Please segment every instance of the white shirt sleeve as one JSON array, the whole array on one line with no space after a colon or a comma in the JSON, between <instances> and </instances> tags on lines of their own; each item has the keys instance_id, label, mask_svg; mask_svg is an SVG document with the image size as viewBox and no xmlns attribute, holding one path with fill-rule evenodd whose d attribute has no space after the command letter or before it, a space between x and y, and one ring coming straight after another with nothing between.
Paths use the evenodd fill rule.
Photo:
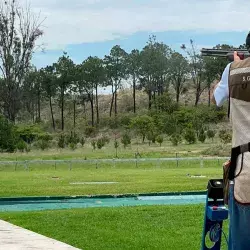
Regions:
<instances>
[{"instance_id":1,"label":"white shirt sleeve","mask_svg":"<svg viewBox=\"0 0 250 250\"><path fill-rule=\"evenodd\" d=\"M229 71L231 63L229 63L226 67L222 75L221 81L219 83L214 92L214 96L216 103L217 106L220 107L222 106L224 102L229 96L229 89L228 85L229 85L228 81L229 75Z\"/></svg>"}]
</instances>

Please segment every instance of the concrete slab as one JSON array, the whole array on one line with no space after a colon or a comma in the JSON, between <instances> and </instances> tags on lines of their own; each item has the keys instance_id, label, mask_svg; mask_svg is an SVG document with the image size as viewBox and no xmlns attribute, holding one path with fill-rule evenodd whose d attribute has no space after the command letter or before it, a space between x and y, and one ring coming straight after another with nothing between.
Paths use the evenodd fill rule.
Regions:
<instances>
[{"instance_id":1,"label":"concrete slab","mask_svg":"<svg viewBox=\"0 0 250 250\"><path fill-rule=\"evenodd\" d=\"M41 235L11 224L7 222L0 220L0 249L3 250L60 250L81 250L79 249L66 244L47 237Z\"/></svg>"}]
</instances>

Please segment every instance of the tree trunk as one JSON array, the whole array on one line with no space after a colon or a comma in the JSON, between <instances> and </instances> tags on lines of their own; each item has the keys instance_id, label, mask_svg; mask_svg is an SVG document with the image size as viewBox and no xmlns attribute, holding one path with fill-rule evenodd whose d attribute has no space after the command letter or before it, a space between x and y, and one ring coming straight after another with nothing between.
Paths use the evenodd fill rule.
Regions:
<instances>
[{"instance_id":1,"label":"tree trunk","mask_svg":"<svg viewBox=\"0 0 250 250\"><path fill-rule=\"evenodd\" d=\"M136 79L134 74L133 76L133 108L135 114L136 112Z\"/></svg>"},{"instance_id":2,"label":"tree trunk","mask_svg":"<svg viewBox=\"0 0 250 250\"><path fill-rule=\"evenodd\" d=\"M151 91L148 92L149 102L149 110L151 110L152 105L151 100L152 102L152 97L151 93L152 95Z\"/></svg>"},{"instance_id":3,"label":"tree trunk","mask_svg":"<svg viewBox=\"0 0 250 250\"><path fill-rule=\"evenodd\" d=\"M211 92L210 87L209 85L208 92L208 105L210 108L211 104Z\"/></svg>"},{"instance_id":4,"label":"tree trunk","mask_svg":"<svg viewBox=\"0 0 250 250\"><path fill-rule=\"evenodd\" d=\"M97 125L99 125L99 110L98 95L98 85L96 85L96 111L97 121Z\"/></svg>"},{"instance_id":5,"label":"tree trunk","mask_svg":"<svg viewBox=\"0 0 250 250\"><path fill-rule=\"evenodd\" d=\"M176 99L177 105L179 103L180 91L180 85L181 84L177 83L176 90Z\"/></svg>"},{"instance_id":6,"label":"tree trunk","mask_svg":"<svg viewBox=\"0 0 250 250\"><path fill-rule=\"evenodd\" d=\"M197 106L199 101L200 95L200 90L201 92L200 85L199 83L196 88L196 93L195 106Z\"/></svg>"},{"instance_id":7,"label":"tree trunk","mask_svg":"<svg viewBox=\"0 0 250 250\"><path fill-rule=\"evenodd\" d=\"M38 90L37 103L38 107L37 105L38 109L38 122L42 121L41 120L41 99L40 90Z\"/></svg>"},{"instance_id":8,"label":"tree trunk","mask_svg":"<svg viewBox=\"0 0 250 250\"><path fill-rule=\"evenodd\" d=\"M110 109L110 116L111 118L112 114L114 99L115 93L112 93L112 97Z\"/></svg>"},{"instance_id":9,"label":"tree trunk","mask_svg":"<svg viewBox=\"0 0 250 250\"><path fill-rule=\"evenodd\" d=\"M85 121L87 119L86 112L86 104L84 100L83 102L84 109L84 113Z\"/></svg>"},{"instance_id":10,"label":"tree trunk","mask_svg":"<svg viewBox=\"0 0 250 250\"><path fill-rule=\"evenodd\" d=\"M63 132L64 130L64 88L61 88L61 128Z\"/></svg>"},{"instance_id":11,"label":"tree trunk","mask_svg":"<svg viewBox=\"0 0 250 250\"><path fill-rule=\"evenodd\" d=\"M73 124L75 130L76 124L76 101L75 99L73 103L74 115L74 126Z\"/></svg>"},{"instance_id":12,"label":"tree trunk","mask_svg":"<svg viewBox=\"0 0 250 250\"><path fill-rule=\"evenodd\" d=\"M115 116L117 116L117 88L115 91Z\"/></svg>"},{"instance_id":13,"label":"tree trunk","mask_svg":"<svg viewBox=\"0 0 250 250\"><path fill-rule=\"evenodd\" d=\"M112 112L113 108L114 97L113 84L112 85L112 97L110 109L110 118L112 116Z\"/></svg>"},{"instance_id":14,"label":"tree trunk","mask_svg":"<svg viewBox=\"0 0 250 250\"><path fill-rule=\"evenodd\" d=\"M93 128L95 124L94 123L94 109L93 96L92 98L89 94L89 98L91 106L91 112L92 122L92 126Z\"/></svg>"},{"instance_id":15,"label":"tree trunk","mask_svg":"<svg viewBox=\"0 0 250 250\"><path fill-rule=\"evenodd\" d=\"M52 102L52 98L50 95L50 108L52 121L52 125L55 132L55 122L53 112Z\"/></svg>"}]
</instances>

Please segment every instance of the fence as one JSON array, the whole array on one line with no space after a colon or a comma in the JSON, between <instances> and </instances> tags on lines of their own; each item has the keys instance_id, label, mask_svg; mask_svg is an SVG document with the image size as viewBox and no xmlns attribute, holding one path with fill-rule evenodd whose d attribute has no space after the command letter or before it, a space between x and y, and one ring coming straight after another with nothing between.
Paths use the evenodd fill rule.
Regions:
<instances>
[{"instance_id":1,"label":"fence","mask_svg":"<svg viewBox=\"0 0 250 250\"><path fill-rule=\"evenodd\" d=\"M213 160L213 161L217 160L219 164L220 159L221 160L227 160L230 158L226 157L176 157L174 158L138 158L116 159L118 158L110 159L90 159L86 160L84 159L52 160L36 160L14 161L0 161L0 165L15 165L15 171L17 165L22 165L28 170L30 165L35 164L51 164L55 165L55 169L57 164L68 164L69 170L72 170L72 164L81 163L88 164L86 163L94 164L97 166L101 163L111 163L115 166L118 163L134 163L137 167L140 162L158 162L156 163L165 162L176 162L176 166L178 167L180 161L199 161L200 163L200 167L203 167L205 161Z\"/></svg>"}]
</instances>

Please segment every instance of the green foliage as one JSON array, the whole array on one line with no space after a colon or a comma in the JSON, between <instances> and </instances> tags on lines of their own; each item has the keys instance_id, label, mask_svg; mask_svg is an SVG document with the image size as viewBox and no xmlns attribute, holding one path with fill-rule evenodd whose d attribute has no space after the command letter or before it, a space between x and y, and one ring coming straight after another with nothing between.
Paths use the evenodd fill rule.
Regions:
<instances>
[{"instance_id":1,"label":"green foliage","mask_svg":"<svg viewBox=\"0 0 250 250\"><path fill-rule=\"evenodd\" d=\"M173 100L169 93L163 93L165 94L156 97L153 103L154 107L154 109L158 111L159 112L163 112L169 114L171 114L178 109L178 104L174 101Z\"/></svg>"},{"instance_id":2,"label":"green foliage","mask_svg":"<svg viewBox=\"0 0 250 250\"><path fill-rule=\"evenodd\" d=\"M84 137L83 136L80 140L80 142L83 148L84 144L85 146L86 141Z\"/></svg>"},{"instance_id":3,"label":"green foliage","mask_svg":"<svg viewBox=\"0 0 250 250\"><path fill-rule=\"evenodd\" d=\"M162 144L164 139L162 135L158 135L156 138L157 143L159 143L161 147L161 144Z\"/></svg>"},{"instance_id":4,"label":"green foliage","mask_svg":"<svg viewBox=\"0 0 250 250\"><path fill-rule=\"evenodd\" d=\"M142 140L144 143L146 135L151 131L153 131L154 127L153 118L147 115L141 115L143 116L139 116L132 119L131 123L131 127L135 129L137 133L141 135L142 136Z\"/></svg>"},{"instance_id":5,"label":"green foliage","mask_svg":"<svg viewBox=\"0 0 250 250\"><path fill-rule=\"evenodd\" d=\"M22 140L19 140L17 144L16 143L16 148L21 152L23 153L27 148L27 144Z\"/></svg>"},{"instance_id":6,"label":"green foliage","mask_svg":"<svg viewBox=\"0 0 250 250\"><path fill-rule=\"evenodd\" d=\"M116 140L115 139L114 146L116 149L119 147L119 142Z\"/></svg>"},{"instance_id":7,"label":"green foliage","mask_svg":"<svg viewBox=\"0 0 250 250\"><path fill-rule=\"evenodd\" d=\"M188 142L186 143L192 144L196 143L196 134L195 129L191 126L193 125L189 125L185 130L184 135L184 139Z\"/></svg>"},{"instance_id":8,"label":"green foliage","mask_svg":"<svg viewBox=\"0 0 250 250\"><path fill-rule=\"evenodd\" d=\"M219 137L222 143L226 144L231 142L232 140L232 135L230 131L226 130L220 130L219 133Z\"/></svg>"},{"instance_id":9,"label":"green foliage","mask_svg":"<svg viewBox=\"0 0 250 250\"><path fill-rule=\"evenodd\" d=\"M44 151L45 150L49 148L50 146L49 141L45 140L39 140L35 142L34 145L35 147Z\"/></svg>"},{"instance_id":10,"label":"green foliage","mask_svg":"<svg viewBox=\"0 0 250 250\"><path fill-rule=\"evenodd\" d=\"M110 142L110 138L106 136L102 136L102 138L101 138L104 144L109 144Z\"/></svg>"},{"instance_id":11,"label":"green foliage","mask_svg":"<svg viewBox=\"0 0 250 250\"><path fill-rule=\"evenodd\" d=\"M175 146L176 146L182 142L182 136L178 133L176 133L170 136L170 140L174 147Z\"/></svg>"},{"instance_id":12,"label":"green foliage","mask_svg":"<svg viewBox=\"0 0 250 250\"><path fill-rule=\"evenodd\" d=\"M105 140L104 142L103 138L99 138L97 141L97 147L98 149L102 149L105 145Z\"/></svg>"},{"instance_id":13,"label":"green foliage","mask_svg":"<svg viewBox=\"0 0 250 250\"><path fill-rule=\"evenodd\" d=\"M95 136L97 132L95 127L89 126L88 125L85 129L85 136L89 138L90 137L91 137Z\"/></svg>"},{"instance_id":14,"label":"green foliage","mask_svg":"<svg viewBox=\"0 0 250 250\"><path fill-rule=\"evenodd\" d=\"M131 139L130 135L126 132L126 133L122 135L121 142L124 146L125 149L128 145L132 144L131 143Z\"/></svg>"},{"instance_id":15,"label":"green foliage","mask_svg":"<svg viewBox=\"0 0 250 250\"><path fill-rule=\"evenodd\" d=\"M154 130L153 128L152 130L148 131L147 135L146 136L149 142L149 145L152 143L150 142L155 143L156 139L157 136L155 131Z\"/></svg>"},{"instance_id":16,"label":"green foliage","mask_svg":"<svg viewBox=\"0 0 250 250\"><path fill-rule=\"evenodd\" d=\"M4 151L12 153L15 151L16 147L16 137L13 124L6 119L2 116L0 116L0 150L4 152L6 152Z\"/></svg>"},{"instance_id":17,"label":"green foliage","mask_svg":"<svg viewBox=\"0 0 250 250\"><path fill-rule=\"evenodd\" d=\"M92 140L91 143L93 150L97 149L96 148L96 146L97 142L94 140Z\"/></svg>"},{"instance_id":18,"label":"green foliage","mask_svg":"<svg viewBox=\"0 0 250 250\"><path fill-rule=\"evenodd\" d=\"M70 134L66 136L66 144L68 145L72 143L75 144L79 143L80 141L79 136L74 132L72 130Z\"/></svg>"},{"instance_id":19,"label":"green foliage","mask_svg":"<svg viewBox=\"0 0 250 250\"><path fill-rule=\"evenodd\" d=\"M209 129L207 132L207 136L209 139L213 139L215 137L216 133L214 130Z\"/></svg>"},{"instance_id":20,"label":"green foliage","mask_svg":"<svg viewBox=\"0 0 250 250\"><path fill-rule=\"evenodd\" d=\"M52 140L53 140L53 136L51 134L47 133L42 133L38 135L38 139L40 140L44 140L48 142Z\"/></svg>"},{"instance_id":21,"label":"green foliage","mask_svg":"<svg viewBox=\"0 0 250 250\"><path fill-rule=\"evenodd\" d=\"M61 134L58 141L58 147L61 148L65 148L65 135L63 134Z\"/></svg>"},{"instance_id":22,"label":"green foliage","mask_svg":"<svg viewBox=\"0 0 250 250\"><path fill-rule=\"evenodd\" d=\"M42 139L43 135L45 137L50 135L44 134L44 131L39 127L41 126L35 125L21 125L23 126L18 126L16 129L16 133L18 137L27 143L30 144L36 140L37 139Z\"/></svg>"},{"instance_id":23,"label":"green foliage","mask_svg":"<svg viewBox=\"0 0 250 250\"><path fill-rule=\"evenodd\" d=\"M202 127L199 132L198 139L200 142L204 143L206 139L206 134L203 128L204 127Z\"/></svg>"},{"instance_id":24,"label":"green foliage","mask_svg":"<svg viewBox=\"0 0 250 250\"><path fill-rule=\"evenodd\" d=\"M69 146L71 150L75 150L77 147L76 143L72 142L69 144Z\"/></svg>"}]
</instances>

